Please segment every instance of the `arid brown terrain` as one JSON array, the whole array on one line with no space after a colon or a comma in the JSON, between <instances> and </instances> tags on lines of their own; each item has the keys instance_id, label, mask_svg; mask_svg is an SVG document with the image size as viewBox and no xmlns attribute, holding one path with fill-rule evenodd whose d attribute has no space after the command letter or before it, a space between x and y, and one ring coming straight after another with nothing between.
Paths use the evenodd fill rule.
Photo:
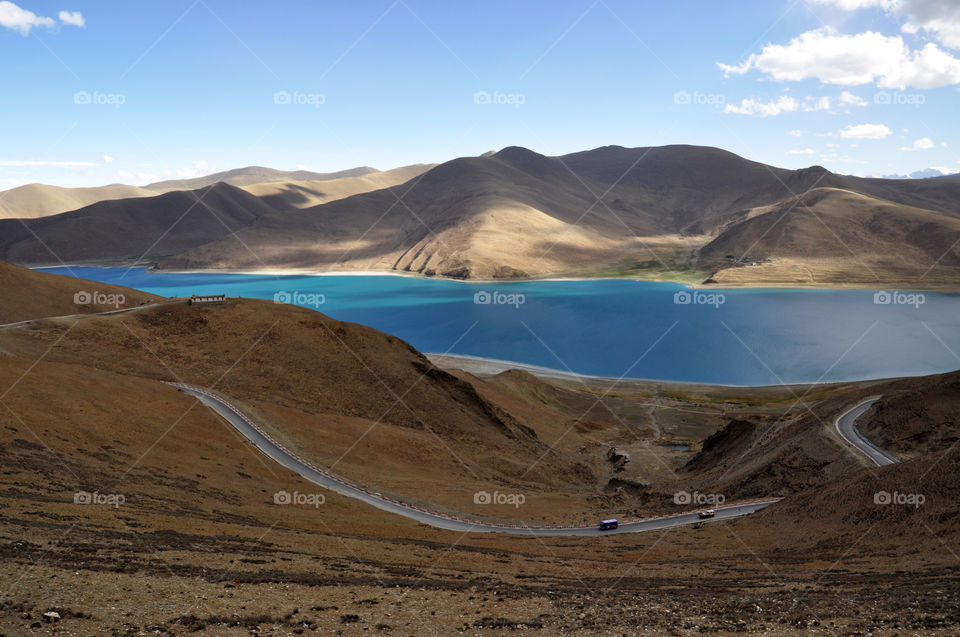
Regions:
<instances>
[{"instance_id":1,"label":"arid brown terrain","mask_svg":"<svg viewBox=\"0 0 960 637\"><path fill-rule=\"evenodd\" d=\"M960 374L806 387L726 388L669 383L545 380L517 370L485 377L439 368L398 338L303 309L261 301L233 299L222 305L194 306L174 300L119 314L48 319L0 329L0 629L3 635L499 634L656 635L735 634L952 635L960 629L957 441L960 437ZM748 517L647 533L587 538L449 532L427 527L323 490L270 461L213 412L163 380L201 385L228 397L284 444L334 472L416 505L503 520L591 523L608 516L646 516L690 509L674 500L678 493L735 500L779 495L781 502ZM901 459L900 464L878 469L838 436L833 420L852 405L877 394L883 397L861 420L863 433ZM10 267L0 279L4 310L19 289L69 291L87 283ZM520 506L476 504L478 490L524 495ZM66 314L58 301L30 307L35 317ZM279 491L317 497L286 505L274 503Z\"/></svg>"},{"instance_id":2,"label":"arid brown terrain","mask_svg":"<svg viewBox=\"0 0 960 637\"><path fill-rule=\"evenodd\" d=\"M350 181L380 175L380 171L367 167L346 170L335 173L318 173L307 171L282 171L261 167L252 166L244 168L215 173L203 177L183 179L174 179L141 186L115 184L99 187L67 188L43 184L29 184L0 192L0 218L38 218L67 212L103 201L149 197L177 190L192 190L204 188L219 182L240 187L307 183L336 182L341 179ZM382 187L388 184L376 179L372 182ZM390 181L390 174L384 174L385 181ZM417 173L406 172L407 179ZM414 166L397 170L408 171Z\"/></svg>"},{"instance_id":3,"label":"arid brown terrain","mask_svg":"<svg viewBox=\"0 0 960 637\"><path fill-rule=\"evenodd\" d=\"M957 183L949 180L880 180L841 176L818 167L794 171L767 166L715 148L670 146L650 148L608 147L552 158L513 146L486 157L453 159L400 186L357 195L290 214L262 216L236 234L160 261L165 268L263 269L269 268L390 270L462 278L513 278L535 276L637 276L729 284L832 285L955 287L960 256L953 241L960 236ZM250 251L237 250L238 238Z\"/></svg>"},{"instance_id":4,"label":"arid brown terrain","mask_svg":"<svg viewBox=\"0 0 960 637\"><path fill-rule=\"evenodd\" d=\"M31 320L40 317L61 316L102 312L135 307L163 300L155 295L127 288L65 276L52 276L0 261L0 290L2 294L0 305L0 324Z\"/></svg>"},{"instance_id":5,"label":"arid brown terrain","mask_svg":"<svg viewBox=\"0 0 960 637\"><path fill-rule=\"evenodd\" d=\"M609 146L551 158L518 146L477 157L462 157L437 165L415 165L381 172L367 167L327 174L250 167L193 179L152 184L135 191L146 196L118 198L115 186L101 201L89 202L92 189L71 191L36 185L0 194L0 201L9 196L8 215L43 218L0 219L0 259L26 265L73 263L135 263L173 270L316 271L378 271L470 279L513 279L535 277L632 277L728 286L839 286L956 289L960 271L960 181L953 179L869 179L836 174L818 166L793 171L755 162L718 148L678 145L635 148ZM62 211L73 200L79 209Z\"/></svg>"}]
</instances>

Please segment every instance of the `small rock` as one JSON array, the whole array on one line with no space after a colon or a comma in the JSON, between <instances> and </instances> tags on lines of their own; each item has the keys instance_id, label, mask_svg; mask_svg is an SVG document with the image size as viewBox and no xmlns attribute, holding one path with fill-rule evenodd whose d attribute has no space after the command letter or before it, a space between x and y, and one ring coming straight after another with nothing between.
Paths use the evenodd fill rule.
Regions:
<instances>
[{"instance_id":1,"label":"small rock","mask_svg":"<svg viewBox=\"0 0 960 637\"><path fill-rule=\"evenodd\" d=\"M59 613L55 611L48 611L43 614L44 622L51 623L60 621L61 617Z\"/></svg>"}]
</instances>

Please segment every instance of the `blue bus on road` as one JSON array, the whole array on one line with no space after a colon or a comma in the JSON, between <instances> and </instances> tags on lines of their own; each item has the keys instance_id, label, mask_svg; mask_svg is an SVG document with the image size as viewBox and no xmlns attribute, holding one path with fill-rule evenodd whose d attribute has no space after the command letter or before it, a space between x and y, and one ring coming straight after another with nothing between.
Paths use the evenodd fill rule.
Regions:
<instances>
[{"instance_id":1,"label":"blue bus on road","mask_svg":"<svg viewBox=\"0 0 960 637\"><path fill-rule=\"evenodd\" d=\"M602 520L599 525L599 530L612 530L618 528L618 519L609 519L607 520Z\"/></svg>"}]
</instances>

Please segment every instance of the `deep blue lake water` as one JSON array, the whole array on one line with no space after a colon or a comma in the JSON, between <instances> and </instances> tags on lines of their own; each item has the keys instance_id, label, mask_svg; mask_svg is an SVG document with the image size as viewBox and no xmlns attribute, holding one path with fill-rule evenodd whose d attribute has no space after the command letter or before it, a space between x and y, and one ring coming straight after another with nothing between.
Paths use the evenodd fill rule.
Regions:
<instances>
[{"instance_id":1,"label":"deep blue lake water","mask_svg":"<svg viewBox=\"0 0 960 637\"><path fill-rule=\"evenodd\" d=\"M212 293L296 302L341 320L357 322L394 334L424 352L460 354L510 360L591 375L741 385L760 385L861 379L934 373L960 369L960 295L925 293L918 297L852 290L715 290L695 292L679 284L620 280L496 283L470 283L389 276L294 276L148 273L143 269L76 267L44 270L132 287L168 297Z\"/></svg>"}]
</instances>

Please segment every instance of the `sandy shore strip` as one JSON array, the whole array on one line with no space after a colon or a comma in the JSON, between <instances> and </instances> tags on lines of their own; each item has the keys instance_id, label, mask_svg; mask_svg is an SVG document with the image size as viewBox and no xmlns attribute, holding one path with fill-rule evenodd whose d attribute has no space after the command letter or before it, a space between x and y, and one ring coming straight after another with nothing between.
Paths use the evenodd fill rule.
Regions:
<instances>
[{"instance_id":1,"label":"sandy shore strip","mask_svg":"<svg viewBox=\"0 0 960 637\"><path fill-rule=\"evenodd\" d=\"M713 389L736 390L775 391L783 390L795 392L815 387L847 386L853 384L871 385L891 379L870 379L786 385L776 384L752 386L729 384L709 384L693 382L632 378L623 378L582 374L525 363L467 355L432 353L423 353L437 368L461 370L477 376L490 376L511 370L520 370L546 380L556 380L584 384L593 387L607 387L613 384L623 388L631 386L638 388L676 388L709 390Z\"/></svg>"},{"instance_id":2,"label":"sandy shore strip","mask_svg":"<svg viewBox=\"0 0 960 637\"><path fill-rule=\"evenodd\" d=\"M775 282L777 283L755 282L693 283L687 280L665 278L629 276L616 277L566 276L551 276L504 279L479 278L463 279L440 276L427 276L419 273L391 270L341 270L337 271L291 268L239 269L182 269L156 270L146 264L100 263L77 263L69 264L53 263L49 264L28 264L23 266L32 269L88 267L113 268L146 268L148 274L237 275L276 277L309 276L322 277L366 277L387 276L460 283L470 285L508 285L522 283L553 282L627 281L668 284L694 290L701 290L718 292L747 290L754 291L809 290L813 291L858 290L872 291L890 290L937 293L944 294L960 294L960 287L956 284L918 286L911 282L903 282L899 285L879 286L873 283L861 283L841 284L834 283L816 284Z\"/></svg>"},{"instance_id":3,"label":"sandy shore strip","mask_svg":"<svg viewBox=\"0 0 960 637\"><path fill-rule=\"evenodd\" d=\"M837 284L777 283L753 282L748 283L726 282L720 284L696 283L681 279L629 276L618 277L564 276L549 276L508 279L475 278L463 279L392 270L361 270L331 271L303 269L267 268L250 270L246 269L148 270L148 273L165 274L221 274L284 277L288 276L349 277L389 276L460 283L470 285L510 285L520 283L626 281L680 286L686 289L718 292L748 290L752 291L807 290L815 291L848 290L903 290L950 294L960 293L960 288L955 284L946 284L939 286L918 286L908 283L897 286L888 285L884 287L871 283Z\"/></svg>"},{"instance_id":4,"label":"sandy shore strip","mask_svg":"<svg viewBox=\"0 0 960 637\"><path fill-rule=\"evenodd\" d=\"M392 270L366 270L328 271L304 269L217 269L183 270L179 269L161 270L147 269L150 274L174 274L249 275L283 277L289 276L348 277L388 276L471 284L488 284L507 285L521 283L548 282L576 282L620 280L646 281L656 283L673 283L690 287L698 287L685 282L660 279L649 279L622 277L533 277L510 279L477 278L463 279L440 276L427 276L422 274Z\"/></svg>"},{"instance_id":5,"label":"sandy shore strip","mask_svg":"<svg viewBox=\"0 0 960 637\"><path fill-rule=\"evenodd\" d=\"M545 367L512 361L465 355L424 353L426 357L438 367L459 369L475 375L493 375L510 370L518 370L525 371L539 377L557 379L578 381L585 380L604 381L615 382L617 378L586 375Z\"/></svg>"},{"instance_id":6,"label":"sandy shore strip","mask_svg":"<svg viewBox=\"0 0 960 637\"><path fill-rule=\"evenodd\" d=\"M917 282L900 282L900 286L892 283L883 286L878 282L833 283L781 282L745 282L727 281L720 283L693 282L672 277L614 276L600 276L548 275L509 279L481 278L462 279L437 275L429 276L418 273L385 269L363 270L319 270L307 268L218 269L183 269L157 270L147 267L147 273L164 274L176 274L215 275L219 274L285 277L289 276L348 277L392 276L425 280L444 281L466 284L509 285L521 283L627 281L678 286L687 289L719 292L780 290L827 291L849 290L860 291L898 290L947 294L960 294L960 287L955 283L936 285L916 285Z\"/></svg>"}]
</instances>

